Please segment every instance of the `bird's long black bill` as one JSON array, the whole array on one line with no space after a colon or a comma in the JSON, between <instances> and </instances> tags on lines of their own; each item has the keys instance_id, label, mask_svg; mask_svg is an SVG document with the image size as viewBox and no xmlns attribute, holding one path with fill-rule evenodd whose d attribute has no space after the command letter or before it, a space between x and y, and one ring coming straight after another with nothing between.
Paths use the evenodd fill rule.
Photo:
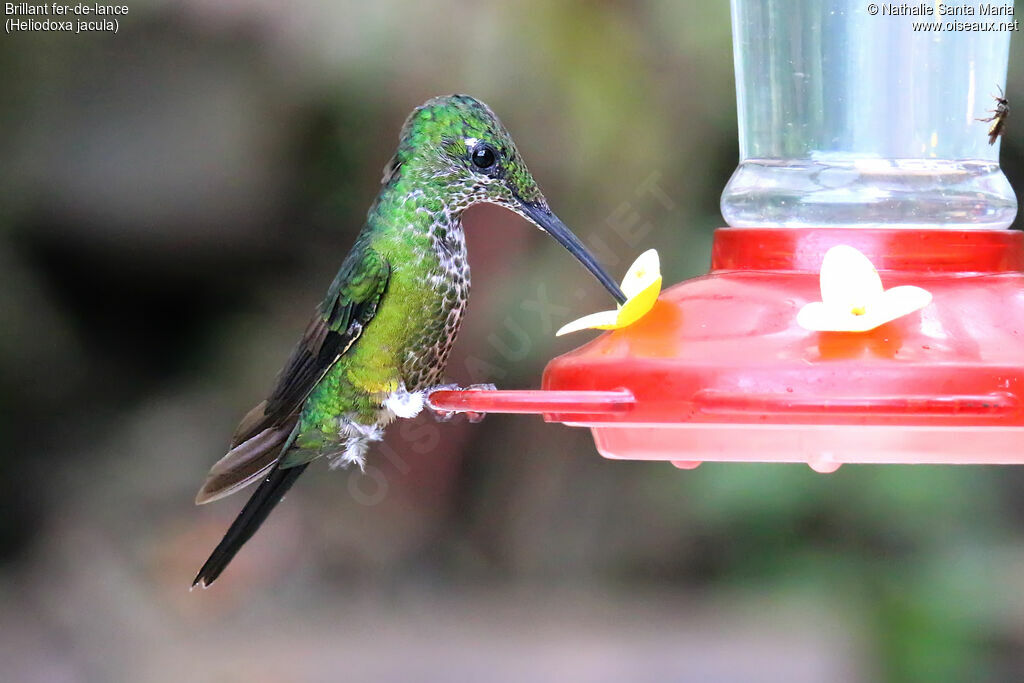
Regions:
<instances>
[{"instance_id":1,"label":"bird's long black bill","mask_svg":"<svg viewBox=\"0 0 1024 683\"><path fill-rule=\"evenodd\" d=\"M620 304L625 302L626 298L616 281L609 276L596 259L570 230L546 205L520 201L523 212L542 229L549 234L564 247L592 273Z\"/></svg>"}]
</instances>

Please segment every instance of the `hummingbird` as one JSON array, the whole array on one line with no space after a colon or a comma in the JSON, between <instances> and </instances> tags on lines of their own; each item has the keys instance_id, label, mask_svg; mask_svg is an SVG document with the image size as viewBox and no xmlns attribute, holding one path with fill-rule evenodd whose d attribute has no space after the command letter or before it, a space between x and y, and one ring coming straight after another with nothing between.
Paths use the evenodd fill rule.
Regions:
<instances>
[{"instance_id":1,"label":"hummingbird","mask_svg":"<svg viewBox=\"0 0 1024 683\"><path fill-rule=\"evenodd\" d=\"M467 305L471 278L461 217L468 207L485 202L511 209L551 236L587 268L620 304L626 301L621 289L580 241L551 210L504 126L488 106L473 97L458 94L431 99L410 114L401 130L397 151L384 168L380 190L352 247L268 395L241 420L230 442L230 449L210 470L195 503L209 503L255 483L259 484L191 584L205 588L215 581L311 462L324 457L334 467L355 465L363 468L368 451L395 419L414 417L429 405L428 394L440 384Z\"/></svg>"}]
</instances>

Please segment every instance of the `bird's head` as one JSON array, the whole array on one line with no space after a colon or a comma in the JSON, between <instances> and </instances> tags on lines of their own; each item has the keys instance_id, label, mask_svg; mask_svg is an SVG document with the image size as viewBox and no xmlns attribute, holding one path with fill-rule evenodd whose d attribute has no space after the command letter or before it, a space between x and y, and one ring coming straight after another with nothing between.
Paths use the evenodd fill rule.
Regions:
<instances>
[{"instance_id":1,"label":"bird's head","mask_svg":"<svg viewBox=\"0 0 1024 683\"><path fill-rule=\"evenodd\" d=\"M383 183L410 182L418 186L427 185L442 188L447 211L459 212L477 203L486 202L503 206L519 214L550 235L590 270L620 304L626 300L619 287L578 239L552 211L521 157L510 135L498 118L485 104L467 95L453 95L431 99L413 111L403 127L398 151L385 169Z\"/></svg>"}]
</instances>

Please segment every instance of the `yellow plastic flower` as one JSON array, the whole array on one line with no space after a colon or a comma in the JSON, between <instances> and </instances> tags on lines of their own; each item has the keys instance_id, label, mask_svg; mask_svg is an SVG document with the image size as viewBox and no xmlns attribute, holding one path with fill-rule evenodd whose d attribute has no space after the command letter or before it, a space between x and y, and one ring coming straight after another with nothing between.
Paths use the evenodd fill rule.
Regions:
<instances>
[{"instance_id":1,"label":"yellow plastic flower","mask_svg":"<svg viewBox=\"0 0 1024 683\"><path fill-rule=\"evenodd\" d=\"M867 332L886 323L924 308L933 300L931 293L917 286L900 286L885 290L877 271L868 258L855 248L845 245L837 245L828 250L823 259L820 274L821 301L806 304L798 313L797 322L801 327L812 331Z\"/></svg>"},{"instance_id":2,"label":"yellow plastic flower","mask_svg":"<svg viewBox=\"0 0 1024 683\"><path fill-rule=\"evenodd\" d=\"M555 333L559 336L584 329L598 329L607 330L623 328L636 322L650 311L660 294L662 282L659 257L656 249L650 249L639 256L628 270L621 284L621 289L628 299L613 311L604 311L588 315L566 324Z\"/></svg>"}]
</instances>

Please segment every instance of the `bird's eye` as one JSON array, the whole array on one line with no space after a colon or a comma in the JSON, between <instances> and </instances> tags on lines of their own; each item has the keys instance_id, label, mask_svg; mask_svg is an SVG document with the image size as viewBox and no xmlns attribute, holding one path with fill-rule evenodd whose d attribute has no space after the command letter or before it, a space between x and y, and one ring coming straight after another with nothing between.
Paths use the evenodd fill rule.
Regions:
<instances>
[{"instance_id":1,"label":"bird's eye","mask_svg":"<svg viewBox=\"0 0 1024 683\"><path fill-rule=\"evenodd\" d=\"M481 171L492 171L497 161L497 156L495 151L490 145L484 144L479 144L472 151L471 159L474 166Z\"/></svg>"}]
</instances>

